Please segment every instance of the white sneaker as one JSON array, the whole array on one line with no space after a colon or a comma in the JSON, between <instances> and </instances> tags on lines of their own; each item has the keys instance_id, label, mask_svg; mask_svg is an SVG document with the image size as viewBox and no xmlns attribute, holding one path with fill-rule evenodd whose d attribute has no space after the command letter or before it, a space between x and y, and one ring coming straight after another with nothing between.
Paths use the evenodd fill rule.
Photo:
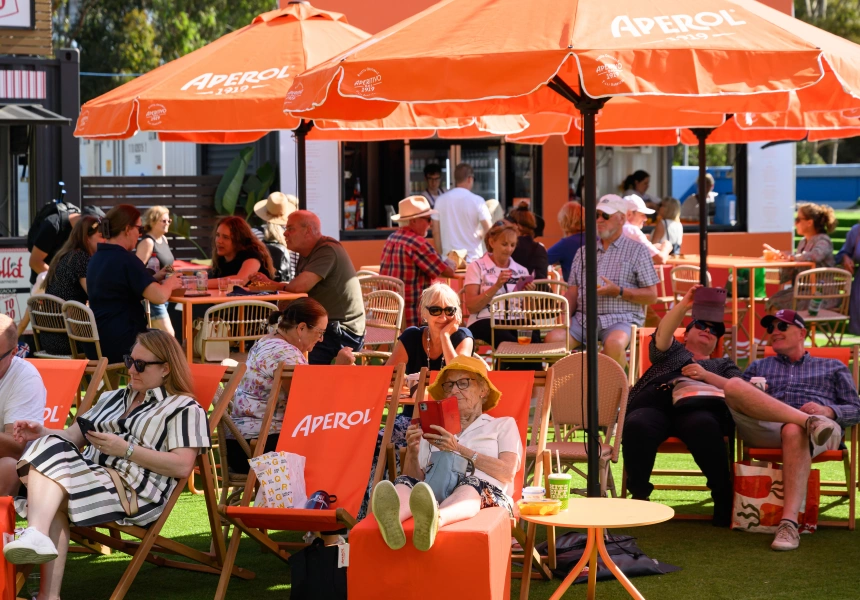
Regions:
<instances>
[{"instance_id":1,"label":"white sneaker","mask_svg":"<svg viewBox=\"0 0 860 600\"><path fill-rule=\"evenodd\" d=\"M806 427L811 440L815 446L822 446L826 444L837 426L835 422L830 419L815 415L811 415L807 420Z\"/></svg>"},{"instance_id":2,"label":"white sneaker","mask_svg":"<svg viewBox=\"0 0 860 600\"><path fill-rule=\"evenodd\" d=\"M771 548L776 551L788 551L798 549L800 536L797 527L790 522L782 520L777 529L774 540L772 543Z\"/></svg>"},{"instance_id":3,"label":"white sneaker","mask_svg":"<svg viewBox=\"0 0 860 600\"><path fill-rule=\"evenodd\" d=\"M52 561L58 557L58 551L50 538L31 527L27 527L19 538L6 544L3 549L4 556L9 563L16 564L40 564Z\"/></svg>"}]
</instances>

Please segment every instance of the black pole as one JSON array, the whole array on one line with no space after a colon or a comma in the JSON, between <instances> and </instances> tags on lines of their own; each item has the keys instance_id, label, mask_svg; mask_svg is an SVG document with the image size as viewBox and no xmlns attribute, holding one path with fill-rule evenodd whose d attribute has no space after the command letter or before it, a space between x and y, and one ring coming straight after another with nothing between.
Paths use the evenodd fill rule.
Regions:
<instances>
[{"instance_id":1,"label":"black pole","mask_svg":"<svg viewBox=\"0 0 860 600\"><path fill-rule=\"evenodd\" d=\"M584 145L583 172L585 178L584 191L585 229L585 287L586 317L586 367L587 385L586 394L587 416L586 430L587 438L587 497L600 497L599 459L600 455L598 409L598 360L597 257L596 207L597 201L596 170L596 138L595 117L607 100L590 98L573 90L557 75L547 86L573 103L580 111L582 116Z\"/></svg>"},{"instance_id":2,"label":"black pole","mask_svg":"<svg viewBox=\"0 0 860 600\"><path fill-rule=\"evenodd\" d=\"M313 121L310 121L302 119L298 128L295 131L297 147L297 171L296 175L297 179L297 195L299 202L299 210L307 210L306 183L306 135L313 127Z\"/></svg>"},{"instance_id":3,"label":"black pole","mask_svg":"<svg viewBox=\"0 0 860 600\"><path fill-rule=\"evenodd\" d=\"M692 130L698 140L699 165L698 186L699 217L700 225L699 230L700 252L700 283L704 286L708 286L707 256L708 250L708 228L709 212L707 204L708 193L707 188L706 169L707 165L706 156L706 141L713 129L697 128Z\"/></svg>"}]
</instances>

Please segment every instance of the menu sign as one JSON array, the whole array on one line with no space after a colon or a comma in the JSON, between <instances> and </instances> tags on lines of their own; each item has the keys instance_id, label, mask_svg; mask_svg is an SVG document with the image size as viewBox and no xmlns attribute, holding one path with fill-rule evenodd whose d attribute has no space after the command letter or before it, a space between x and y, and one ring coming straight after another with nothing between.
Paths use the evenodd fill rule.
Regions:
<instances>
[{"instance_id":1,"label":"menu sign","mask_svg":"<svg viewBox=\"0 0 860 600\"><path fill-rule=\"evenodd\" d=\"M5 314L18 324L21 319L27 306L26 302L30 294L29 276L30 278L29 253L25 248L0 248L0 313Z\"/></svg>"},{"instance_id":2,"label":"menu sign","mask_svg":"<svg viewBox=\"0 0 860 600\"><path fill-rule=\"evenodd\" d=\"M0 0L0 29L34 29L35 0Z\"/></svg>"}]
</instances>

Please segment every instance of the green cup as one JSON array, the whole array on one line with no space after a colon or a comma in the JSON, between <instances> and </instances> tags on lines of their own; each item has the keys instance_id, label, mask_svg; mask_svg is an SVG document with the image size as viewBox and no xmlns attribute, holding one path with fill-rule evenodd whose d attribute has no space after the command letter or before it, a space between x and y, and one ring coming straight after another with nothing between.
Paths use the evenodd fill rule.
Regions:
<instances>
[{"instance_id":1,"label":"green cup","mask_svg":"<svg viewBox=\"0 0 860 600\"><path fill-rule=\"evenodd\" d=\"M552 499L557 499L561 501L561 510L566 511L569 505L570 489L572 479L572 475L565 473L553 473L549 475L549 497Z\"/></svg>"}]
</instances>

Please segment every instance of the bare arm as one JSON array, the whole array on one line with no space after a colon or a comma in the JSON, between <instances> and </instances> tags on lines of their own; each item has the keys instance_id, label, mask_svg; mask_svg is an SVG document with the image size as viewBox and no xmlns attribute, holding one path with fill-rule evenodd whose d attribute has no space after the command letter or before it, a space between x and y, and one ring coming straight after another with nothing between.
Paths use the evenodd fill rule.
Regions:
<instances>
[{"instance_id":1,"label":"bare arm","mask_svg":"<svg viewBox=\"0 0 860 600\"><path fill-rule=\"evenodd\" d=\"M672 309L668 311L657 327L655 341L657 349L661 351L666 351L671 347L674 337L674 332L682 323L686 313L692 304L694 294L697 289L703 286L696 284L691 287L680 301L676 302Z\"/></svg>"},{"instance_id":2,"label":"bare arm","mask_svg":"<svg viewBox=\"0 0 860 600\"><path fill-rule=\"evenodd\" d=\"M139 259L145 264L147 263L152 255L154 248L154 241L150 238L143 238L136 248L136 254Z\"/></svg>"},{"instance_id":3,"label":"bare arm","mask_svg":"<svg viewBox=\"0 0 860 600\"><path fill-rule=\"evenodd\" d=\"M498 458L494 458L480 454L474 462L476 470L480 470L503 483L511 483L516 475L518 464L518 455L513 452L501 452ZM466 447L461 444L457 444L458 448L458 453L466 457L471 458L476 452Z\"/></svg>"},{"instance_id":4,"label":"bare arm","mask_svg":"<svg viewBox=\"0 0 860 600\"><path fill-rule=\"evenodd\" d=\"M323 279L318 275L309 271L304 271L283 286L284 291L296 293L307 293Z\"/></svg>"},{"instance_id":5,"label":"bare arm","mask_svg":"<svg viewBox=\"0 0 860 600\"><path fill-rule=\"evenodd\" d=\"M386 361L386 366L395 366L401 363L405 364L408 360L408 354L402 343L398 340L395 345L390 357Z\"/></svg>"},{"instance_id":6,"label":"bare arm","mask_svg":"<svg viewBox=\"0 0 860 600\"><path fill-rule=\"evenodd\" d=\"M656 285L643 288L625 288L623 294L623 299L638 304L647 306L656 302L657 298L657 292Z\"/></svg>"},{"instance_id":7,"label":"bare arm","mask_svg":"<svg viewBox=\"0 0 860 600\"><path fill-rule=\"evenodd\" d=\"M85 442L77 422L73 423L70 427L64 430L49 430L43 426L42 422L21 420L14 423L9 431L10 425L6 426L6 431L11 433L15 441L23 446L28 442L32 441L49 434L57 436L67 440L80 448Z\"/></svg>"},{"instance_id":8,"label":"bare arm","mask_svg":"<svg viewBox=\"0 0 860 600\"><path fill-rule=\"evenodd\" d=\"M431 228L433 240L433 244L437 251L441 256L442 252L441 233L440 229L440 225L438 220L431 220Z\"/></svg>"},{"instance_id":9,"label":"bare arm","mask_svg":"<svg viewBox=\"0 0 860 600\"><path fill-rule=\"evenodd\" d=\"M84 291L88 293L86 279L85 277L83 278L79 278L79 283L83 289Z\"/></svg>"},{"instance_id":10,"label":"bare arm","mask_svg":"<svg viewBox=\"0 0 860 600\"><path fill-rule=\"evenodd\" d=\"M416 479L420 481L424 481L424 473L419 464L418 457L420 446L420 442L423 436L420 425L410 425L406 432L407 448L406 454L402 466L402 474Z\"/></svg>"},{"instance_id":11,"label":"bare arm","mask_svg":"<svg viewBox=\"0 0 860 600\"><path fill-rule=\"evenodd\" d=\"M665 223L661 218L655 225L651 238L651 243L657 243L661 241L665 235Z\"/></svg>"},{"instance_id":12,"label":"bare arm","mask_svg":"<svg viewBox=\"0 0 860 600\"><path fill-rule=\"evenodd\" d=\"M146 448L141 446L135 445L131 461L148 470L177 479L186 477L191 473L198 452L198 448L178 448L165 452ZM112 456L124 457L130 443L119 436L111 433L92 431L87 434L89 442L95 444L101 453Z\"/></svg>"},{"instance_id":13,"label":"bare arm","mask_svg":"<svg viewBox=\"0 0 860 600\"><path fill-rule=\"evenodd\" d=\"M481 220L480 224L483 229L483 231L482 236L487 234L486 233L491 229L492 225L491 221L487 220Z\"/></svg>"},{"instance_id":14,"label":"bare arm","mask_svg":"<svg viewBox=\"0 0 860 600\"><path fill-rule=\"evenodd\" d=\"M578 286L570 285L564 294L568 301L570 314L573 315L576 311L578 303Z\"/></svg>"},{"instance_id":15,"label":"bare arm","mask_svg":"<svg viewBox=\"0 0 860 600\"><path fill-rule=\"evenodd\" d=\"M34 247L30 254L29 263L31 270L38 274L48 270L49 266L45 261L48 255L48 254L37 247Z\"/></svg>"},{"instance_id":16,"label":"bare arm","mask_svg":"<svg viewBox=\"0 0 860 600\"><path fill-rule=\"evenodd\" d=\"M14 424L6 424L4 428L4 432L0 433L0 458L10 457L17 459L23 454L26 444L25 442L19 442L12 436Z\"/></svg>"},{"instance_id":17,"label":"bare arm","mask_svg":"<svg viewBox=\"0 0 860 600\"><path fill-rule=\"evenodd\" d=\"M145 288L143 295L144 298L154 304L163 304L168 301L173 290L182 287L182 282L180 277L174 277L166 279L162 283L154 282Z\"/></svg>"}]
</instances>

